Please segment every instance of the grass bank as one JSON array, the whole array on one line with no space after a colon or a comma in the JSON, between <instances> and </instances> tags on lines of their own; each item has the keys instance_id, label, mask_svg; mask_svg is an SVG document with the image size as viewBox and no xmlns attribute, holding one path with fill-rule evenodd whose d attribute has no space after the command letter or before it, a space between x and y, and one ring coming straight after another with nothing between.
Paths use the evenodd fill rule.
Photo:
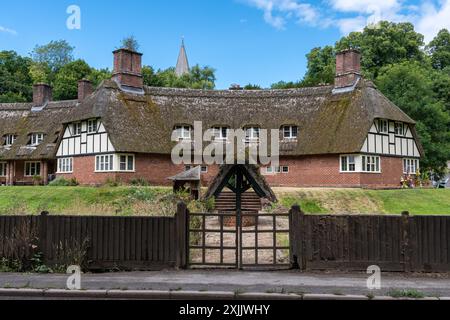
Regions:
<instances>
[{"instance_id":1,"label":"grass bank","mask_svg":"<svg viewBox=\"0 0 450 320\"><path fill-rule=\"evenodd\" d=\"M172 215L175 211L176 203L183 199L183 195L173 195L170 188L140 187L103 187L99 188L89 187L0 187L0 214L38 214L43 211L48 211L54 214L79 215ZM306 213L328 213L332 214L349 213L358 213L399 214L403 211L409 211L413 214L450 214L450 190L419 189L413 190L385 190L337 189L312 189L274 188L279 200L275 210L288 210L294 203L299 203ZM196 203L192 202L190 206L192 211L198 211L212 204Z\"/></svg>"}]
</instances>

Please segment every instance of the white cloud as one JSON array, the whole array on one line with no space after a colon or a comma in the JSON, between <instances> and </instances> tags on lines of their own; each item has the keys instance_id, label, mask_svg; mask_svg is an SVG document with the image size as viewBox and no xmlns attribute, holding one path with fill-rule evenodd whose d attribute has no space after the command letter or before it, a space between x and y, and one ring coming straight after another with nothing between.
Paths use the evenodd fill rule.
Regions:
<instances>
[{"instance_id":1,"label":"white cloud","mask_svg":"<svg viewBox=\"0 0 450 320\"><path fill-rule=\"evenodd\" d=\"M0 32L8 33L13 35L17 35L17 32L15 30L11 29L1 26L0 27Z\"/></svg>"},{"instance_id":2,"label":"white cloud","mask_svg":"<svg viewBox=\"0 0 450 320\"><path fill-rule=\"evenodd\" d=\"M352 0L330 0L333 8L336 10L344 12L372 13L376 11L384 12L388 10L398 10L401 6L398 0L356 0L358 1Z\"/></svg>"},{"instance_id":3,"label":"white cloud","mask_svg":"<svg viewBox=\"0 0 450 320\"><path fill-rule=\"evenodd\" d=\"M444 0L440 2L438 7L429 2L424 3L422 7L421 14L416 22L416 28L418 32L424 34L426 42L431 41L437 34L441 29L445 28L450 30L450 0Z\"/></svg>"},{"instance_id":4,"label":"white cloud","mask_svg":"<svg viewBox=\"0 0 450 320\"><path fill-rule=\"evenodd\" d=\"M248 4L257 8L264 12L264 20L269 24L278 29L284 29L288 20L293 18L298 22L311 24L315 25L318 21L319 15L316 9L309 4L301 2L297 0L243 0Z\"/></svg>"}]
</instances>

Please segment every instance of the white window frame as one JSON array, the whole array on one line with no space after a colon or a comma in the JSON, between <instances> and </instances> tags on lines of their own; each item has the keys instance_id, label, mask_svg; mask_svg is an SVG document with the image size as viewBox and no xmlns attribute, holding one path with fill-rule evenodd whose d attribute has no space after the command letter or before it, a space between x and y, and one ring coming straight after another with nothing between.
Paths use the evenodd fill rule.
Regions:
<instances>
[{"instance_id":1,"label":"white window frame","mask_svg":"<svg viewBox=\"0 0 450 320\"><path fill-rule=\"evenodd\" d=\"M358 172L357 169L357 161L358 157L355 155L344 155L340 156L340 172L343 173L353 173ZM355 167L352 169L354 170L350 170L351 166ZM345 169L344 167L344 161L346 165ZM353 161L350 160L353 158Z\"/></svg>"},{"instance_id":2,"label":"white window frame","mask_svg":"<svg viewBox=\"0 0 450 320\"><path fill-rule=\"evenodd\" d=\"M283 126L282 131L283 129L283 139L286 140L296 140L298 137L298 127L296 126Z\"/></svg>"},{"instance_id":3,"label":"white window frame","mask_svg":"<svg viewBox=\"0 0 450 320\"><path fill-rule=\"evenodd\" d=\"M379 119L378 122L379 128L379 132L383 134L388 134L389 132L389 121L385 119Z\"/></svg>"},{"instance_id":4,"label":"white window frame","mask_svg":"<svg viewBox=\"0 0 450 320\"><path fill-rule=\"evenodd\" d=\"M44 140L44 134L42 133L32 133L30 136L30 145L33 146L37 146L41 144Z\"/></svg>"},{"instance_id":5,"label":"white window frame","mask_svg":"<svg viewBox=\"0 0 450 320\"><path fill-rule=\"evenodd\" d=\"M0 162L0 177L6 177L7 175L7 164L8 166L7 162Z\"/></svg>"},{"instance_id":6,"label":"white window frame","mask_svg":"<svg viewBox=\"0 0 450 320\"><path fill-rule=\"evenodd\" d=\"M404 136L405 134L405 124L402 122L395 122L394 127L395 134L398 136ZM401 130L401 132L398 131L399 127Z\"/></svg>"},{"instance_id":7,"label":"white window frame","mask_svg":"<svg viewBox=\"0 0 450 320\"><path fill-rule=\"evenodd\" d=\"M87 132L88 134L97 133L98 129L98 120L96 119L91 119L87 121Z\"/></svg>"},{"instance_id":8,"label":"white window frame","mask_svg":"<svg viewBox=\"0 0 450 320\"><path fill-rule=\"evenodd\" d=\"M258 142L260 137L261 129L260 127L252 126L248 127L247 127L244 129L245 133L245 141L250 143L253 142Z\"/></svg>"},{"instance_id":9,"label":"white window frame","mask_svg":"<svg viewBox=\"0 0 450 320\"><path fill-rule=\"evenodd\" d=\"M75 122L77 123L73 123L72 130L73 130L72 135L74 136L78 136L82 134L82 122Z\"/></svg>"},{"instance_id":10,"label":"white window frame","mask_svg":"<svg viewBox=\"0 0 450 320\"><path fill-rule=\"evenodd\" d=\"M8 146L12 146L17 138L17 136L13 134L8 134L4 137L5 141L5 146L10 147Z\"/></svg>"},{"instance_id":11,"label":"white window frame","mask_svg":"<svg viewBox=\"0 0 450 320\"><path fill-rule=\"evenodd\" d=\"M24 176L27 177L31 177L40 176L42 168L41 167L41 162L37 161L26 161L24 165ZM27 168L29 165L29 171L28 168ZM39 168L39 173L38 171Z\"/></svg>"},{"instance_id":12,"label":"white window frame","mask_svg":"<svg viewBox=\"0 0 450 320\"><path fill-rule=\"evenodd\" d=\"M59 158L58 161L58 169L57 173L65 174L69 173L73 173L73 158L69 157L70 158Z\"/></svg>"},{"instance_id":13,"label":"white window frame","mask_svg":"<svg viewBox=\"0 0 450 320\"><path fill-rule=\"evenodd\" d=\"M228 140L229 134L229 130L231 130L227 127L223 127L219 126L218 127L214 127L212 128L215 140L226 141Z\"/></svg>"},{"instance_id":14,"label":"white window frame","mask_svg":"<svg viewBox=\"0 0 450 320\"><path fill-rule=\"evenodd\" d=\"M176 133L177 140L182 141L188 141L192 140L192 132L193 130L191 126L187 125L177 125L179 126L175 126L174 132Z\"/></svg>"},{"instance_id":15,"label":"white window frame","mask_svg":"<svg viewBox=\"0 0 450 320\"><path fill-rule=\"evenodd\" d=\"M118 168L118 172L135 172L135 155L131 154L118 154L117 157ZM132 163L132 167L131 169L129 168L130 160L130 158ZM125 164L125 169L122 169L122 164ZM125 162L122 161L122 158L125 157Z\"/></svg>"},{"instance_id":16,"label":"white window frame","mask_svg":"<svg viewBox=\"0 0 450 320\"><path fill-rule=\"evenodd\" d=\"M381 165L381 156L363 155L361 157L361 166L362 170L360 170L364 173L377 173L377 174L382 172ZM370 165L370 169L368 169L369 167Z\"/></svg>"},{"instance_id":17,"label":"white window frame","mask_svg":"<svg viewBox=\"0 0 450 320\"><path fill-rule=\"evenodd\" d=\"M114 162L115 155L113 154L106 154L104 155L97 155L95 158L95 172L97 173L110 172L114 172L115 170L114 166L115 160Z\"/></svg>"},{"instance_id":18,"label":"white window frame","mask_svg":"<svg viewBox=\"0 0 450 320\"><path fill-rule=\"evenodd\" d=\"M420 160L415 158L403 158L403 172L404 174L415 175L420 169ZM414 168L414 172L413 170Z\"/></svg>"}]
</instances>

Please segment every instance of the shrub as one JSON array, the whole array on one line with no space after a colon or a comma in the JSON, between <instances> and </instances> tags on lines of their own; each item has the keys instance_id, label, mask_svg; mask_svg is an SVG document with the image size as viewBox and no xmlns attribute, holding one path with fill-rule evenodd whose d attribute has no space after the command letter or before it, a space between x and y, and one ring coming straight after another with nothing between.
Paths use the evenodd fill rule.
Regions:
<instances>
[{"instance_id":1,"label":"shrub","mask_svg":"<svg viewBox=\"0 0 450 320\"><path fill-rule=\"evenodd\" d=\"M77 186L79 185L78 181L74 178L72 178L68 180L64 178L60 177L49 183L49 186Z\"/></svg>"},{"instance_id":2,"label":"shrub","mask_svg":"<svg viewBox=\"0 0 450 320\"><path fill-rule=\"evenodd\" d=\"M111 178L107 178L104 184L104 186L111 187L117 187L121 185L122 183L119 179Z\"/></svg>"},{"instance_id":3,"label":"shrub","mask_svg":"<svg viewBox=\"0 0 450 320\"><path fill-rule=\"evenodd\" d=\"M149 186L149 182L142 178L133 178L130 182L131 185L134 186L141 186L146 187L144 186Z\"/></svg>"}]
</instances>

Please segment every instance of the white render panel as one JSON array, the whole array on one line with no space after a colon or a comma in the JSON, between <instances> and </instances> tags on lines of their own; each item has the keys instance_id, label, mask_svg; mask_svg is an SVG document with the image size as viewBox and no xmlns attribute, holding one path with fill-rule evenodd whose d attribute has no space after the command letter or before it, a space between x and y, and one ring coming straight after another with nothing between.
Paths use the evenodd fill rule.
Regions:
<instances>
[{"instance_id":1,"label":"white render panel","mask_svg":"<svg viewBox=\"0 0 450 320\"><path fill-rule=\"evenodd\" d=\"M98 153L101 152L100 147L100 136L101 135L97 134L93 136L93 147L94 153Z\"/></svg>"},{"instance_id":2,"label":"white render panel","mask_svg":"<svg viewBox=\"0 0 450 320\"><path fill-rule=\"evenodd\" d=\"M75 154L80 154L81 152L81 139L80 137L76 137L74 140L75 146Z\"/></svg>"},{"instance_id":3,"label":"white render panel","mask_svg":"<svg viewBox=\"0 0 450 320\"><path fill-rule=\"evenodd\" d=\"M396 149L395 154L398 155L402 155L401 143L402 139L403 138L398 137L396 138L395 147Z\"/></svg>"},{"instance_id":4,"label":"white render panel","mask_svg":"<svg viewBox=\"0 0 450 320\"><path fill-rule=\"evenodd\" d=\"M383 148L382 150L383 145L382 140L383 140L381 135L377 135L375 136L376 138L376 152L378 153L382 153Z\"/></svg>"},{"instance_id":5,"label":"white render panel","mask_svg":"<svg viewBox=\"0 0 450 320\"><path fill-rule=\"evenodd\" d=\"M87 136L87 153L92 154L90 153L94 153L93 143L93 139L94 140L92 135L88 135L90 136Z\"/></svg>"},{"instance_id":6,"label":"white render panel","mask_svg":"<svg viewBox=\"0 0 450 320\"><path fill-rule=\"evenodd\" d=\"M375 153L375 139L373 134L369 134L368 138L369 142L369 148L368 152L371 153Z\"/></svg>"},{"instance_id":7,"label":"white render panel","mask_svg":"<svg viewBox=\"0 0 450 320\"><path fill-rule=\"evenodd\" d=\"M110 140L108 136L108 151L110 152L114 152L115 150L115 149Z\"/></svg>"}]
</instances>

